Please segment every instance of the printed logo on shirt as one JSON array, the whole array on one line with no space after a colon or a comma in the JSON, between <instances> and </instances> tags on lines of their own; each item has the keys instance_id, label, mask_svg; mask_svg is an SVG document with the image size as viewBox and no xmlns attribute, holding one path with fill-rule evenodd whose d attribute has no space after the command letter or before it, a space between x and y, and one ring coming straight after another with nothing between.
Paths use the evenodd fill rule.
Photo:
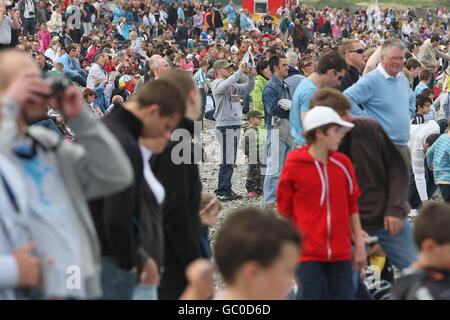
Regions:
<instances>
[{"instance_id":1,"label":"printed logo on shirt","mask_svg":"<svg viewBox=\"0 0 450 320\"><path fill-rule=\"evenodd\" d=\"M229 89L230 98L230 102L232 103L236 102L240 102L240 98L238 94L237 96L237 92L236 88L233 87Z\"/></svg>"}]
</instances>

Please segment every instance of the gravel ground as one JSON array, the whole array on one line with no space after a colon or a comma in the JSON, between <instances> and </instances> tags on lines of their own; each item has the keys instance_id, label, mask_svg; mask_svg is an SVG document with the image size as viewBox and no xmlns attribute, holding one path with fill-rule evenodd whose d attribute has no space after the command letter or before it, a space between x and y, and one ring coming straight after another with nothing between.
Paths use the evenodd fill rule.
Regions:
<instances>
[{"instance_id":1,"label":"gravel ground","mask_svg":"<svg viewBox=\"0 0 450 320\"><path fill-rule=\"evenodd\" d=\"M210 228L210 232L209 237L212 251L214 251L214 247L217 233L220 229L224 221L229 214L235 210L250 207L264 207L263 197L250 198L246 198L247 190L246 192L245 183L247 175L247 165L245 161L245 157L241 149L239 149L235 168L232 179L232 187L234 192L244 197L243 199L232 201L222 202L222 209L219 215L219 221L215 226ZM219 167L220 147L214 134L214 122L209 120L204 120L202 134L203 144L209 161L199 164L200 174L203 185L203 193L207 193L214 194L214 190L217 188ZM432 198L433 201L444 201L438 188ZM218 272L215 276L216 282L216 288L221 288L222 281ZM413 223L415 217L408 217L409 221ZM399 276L398 269L395 276ZM260 135L265 137L265 132Z\"/></svg>"}]
</instances>

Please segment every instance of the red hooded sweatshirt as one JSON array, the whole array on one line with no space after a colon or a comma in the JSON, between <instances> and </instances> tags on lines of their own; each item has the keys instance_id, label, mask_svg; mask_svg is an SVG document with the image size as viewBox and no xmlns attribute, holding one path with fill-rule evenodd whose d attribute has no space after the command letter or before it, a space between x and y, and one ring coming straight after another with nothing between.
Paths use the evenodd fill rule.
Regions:
<instances>
[{"instance_id":1,"label":"red hooded sweatshirt","mask_svg":"<svg viewBox=\"0 0 450 320\"><path fill-rule=\"evenodd\" d=\"M300 149L291 151L288 155L280 177L277 192L277 209L282 216L289 217L294 225L302 234L302 255L298 258L299 262L311 261L332 262L347 260L351 260L351 233L349 221L349 216L358 212L357 200L361 193L356 180L353 166L349 158L342 153L330 151L326 165L315 159L308 153L309 145Z\"/></svg>"}]
</instances>

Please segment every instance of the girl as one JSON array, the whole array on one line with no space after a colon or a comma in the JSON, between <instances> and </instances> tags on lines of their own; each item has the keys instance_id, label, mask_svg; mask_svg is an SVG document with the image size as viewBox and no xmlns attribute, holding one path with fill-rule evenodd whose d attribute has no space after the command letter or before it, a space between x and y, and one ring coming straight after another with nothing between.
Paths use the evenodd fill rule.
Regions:
<instances>
[{"instance_id":1,"label":"girl","mask_svg":"<svg viewBox=\"0 0 450 320\"><path fill-rule=\"evenodd\" d=\"M39 37L40 35L40 40L41 46L43 49L42 53L43 53L47 50L49 46L51 41L51 37L49 32L47 30L47 26L46 24L42 24L40 28L40 31L38 31Z\"/></svg>"},{"instance_id":2,"label":"girl","mask_svg":"<svg viewBox=\"0 0 450 320\"><path fill-rule=\"evenodd\" d=\"M219 212L221 211L221 204L216 197L216 196L208 194L202 194L200 202L200 209L199 213L202 224L204 228L201 240L201 249L203 258L210 259L211 257L211 251L209 242L208 238L209 232L209 227L213 226L217 223L218 219Z\"/></svg>"}]
</instances>

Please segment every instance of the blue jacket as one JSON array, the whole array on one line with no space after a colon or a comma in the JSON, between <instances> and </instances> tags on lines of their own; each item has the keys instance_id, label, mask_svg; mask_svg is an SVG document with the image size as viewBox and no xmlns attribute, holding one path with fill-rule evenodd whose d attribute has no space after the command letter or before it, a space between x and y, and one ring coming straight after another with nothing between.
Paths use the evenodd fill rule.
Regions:
<instances>
[{"instance_id":1,"label":"blue jacket","mask_svg":"<svg viewBox=\"0 0 450 320\"><path fill-rule=\"evenodd\" d=\"M64 67L63 72L71 76L75 76L78 75L81 70L80 64L79 63L77 59L73 59L66 53L56 61L62 63Z\"/></svg>"},{"instance_id":2,"label":"blue jacket","mask_svg":"<svg viewBox=\"0 0 450 320\"><path fill-rule=\"evenodd\" d=\"M264 113L265 117L264 120L266 128L271 128L271 122L272 116L277 116L285 119L289 119L289 111L284 110L278 106L278 101L281 99L291 99L291 94L288 85L272 75L271 79L268 81L264 87L262 95L262 99L264 107Z\"/></svg>"},{"instance_id":3,"label":"blue jacket","mask_svg":"<svg viewBox=\"0 0 450 320\"><path fill-rule=\"evenodd\" d=\"M108 109L110 105L107 97L105 93L104 92L105 86L105 82L101 82L97 87L96 86L94 90L97 96L94 100L94 105L97 106L105 113L107 109Z\"/></svg>"}]
</instances>

